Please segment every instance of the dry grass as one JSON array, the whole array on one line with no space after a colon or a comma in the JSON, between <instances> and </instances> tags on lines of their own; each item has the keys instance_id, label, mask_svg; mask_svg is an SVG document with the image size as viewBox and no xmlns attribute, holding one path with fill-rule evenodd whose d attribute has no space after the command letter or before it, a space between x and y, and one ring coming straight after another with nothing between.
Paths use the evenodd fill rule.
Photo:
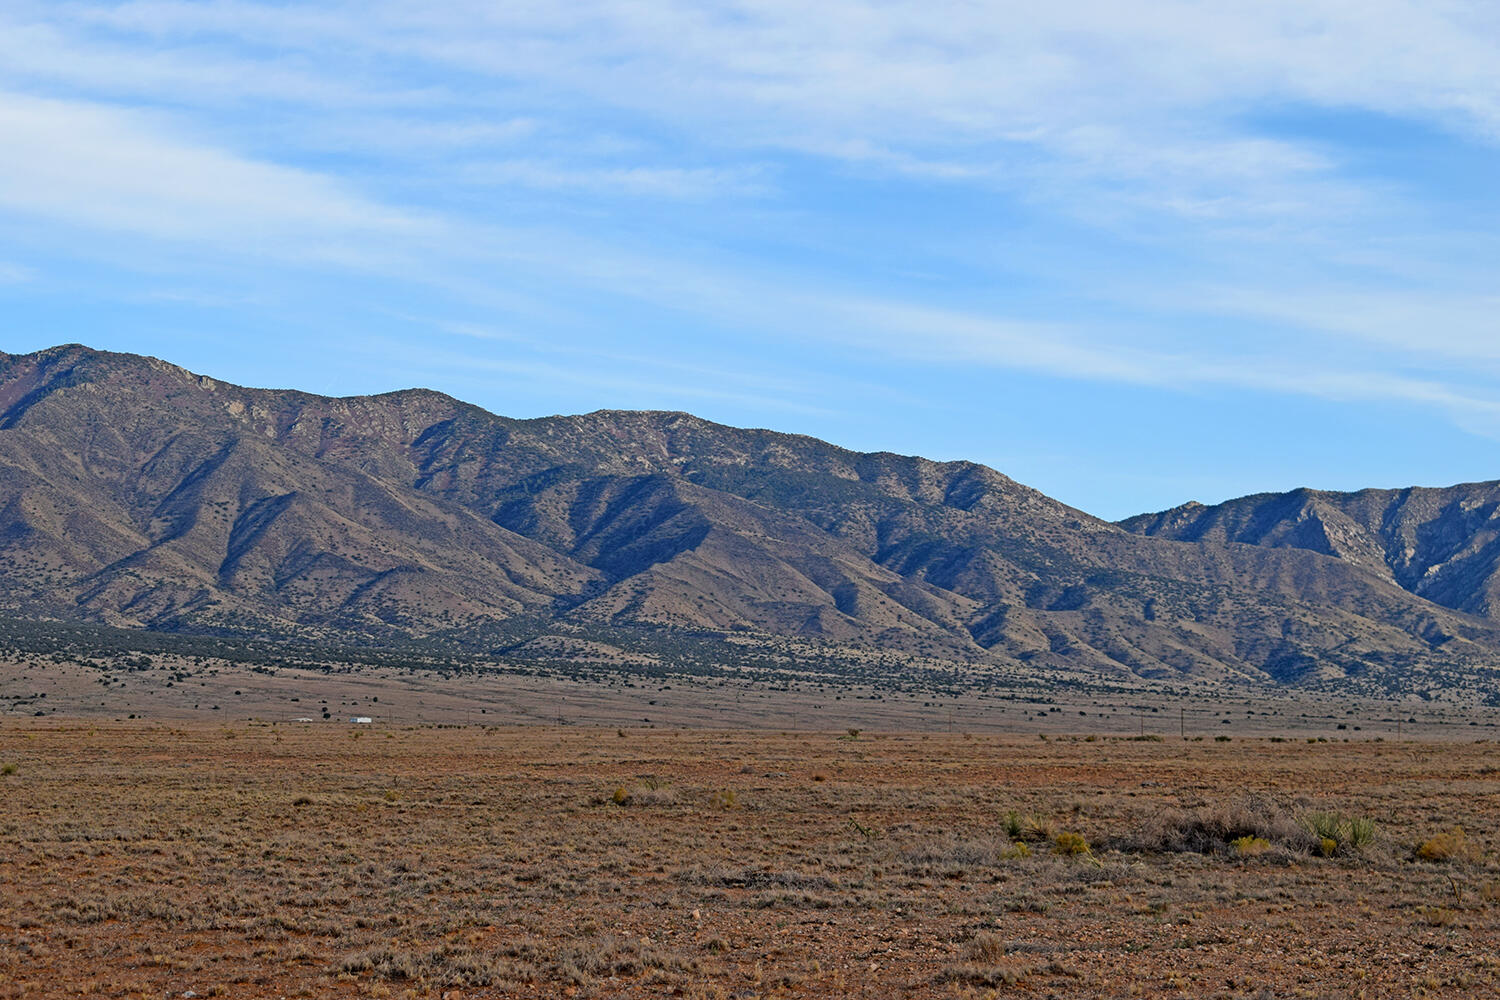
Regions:
<instances>
[{"instance_id":1,"label":"dry grass","mask_svg":"<svg viewBox=\"0 0 1500 1000\"><path fill-rule=\"evenodd\" d=\"M1295 853L1308 853L1319 849L1319 838L1279 804L1263 796L1243 796L1230 800L1206 804L1192 810L1168 809L1149 818L1137 831L1117 841L1119 848L1139 852L1192 852L1202 854L1221 854L1237 853L1233 845L1237 842L1261 841Z\"/></svg>"},{"instance_id":2,"label":"dry grass","mask_svg":"<svg viewBox=\"0 0 1500 1000\"><path fill-rule=\"evenodd\" d=\"M0 759L19 765L0 787L0 997L218 995L231 997L882 996L1256 996L1479 996L1500 989L1490 944L1500 932L1493 744L1048 741L870 733L743 733L598 729L369 728L358 741L333 727L82 725L27 722L0 727ZM1327 858L1320 842L1328 831L1343 839ZM1379 817L1376 836L1357 817Z\"/></svg>"},{"instance_id":3,"label":"dry grass","mask_svg":"<svg viewBox=\"0 0 1500 1000\"><path fill-rule=\"evenodd\" d=\"M1450 830L1436 835L1421 842L1414 850L1415 856L1420 860L1436 862L1477 862L1482 854L1478 844L1469 838L1462 826L1456 826Z\"/></svg>"}]
</instances>

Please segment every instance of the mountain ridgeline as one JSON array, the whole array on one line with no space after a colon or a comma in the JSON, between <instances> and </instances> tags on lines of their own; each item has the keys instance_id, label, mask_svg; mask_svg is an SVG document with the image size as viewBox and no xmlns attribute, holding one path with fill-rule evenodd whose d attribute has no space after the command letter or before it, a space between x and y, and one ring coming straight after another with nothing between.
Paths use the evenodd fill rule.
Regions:
<instances>
[{"instance_id":1,"label":"mountain ridgeline","mask_svg":"<svg viewBox=\"0 0 1500 1000\"><path fill-rule=\"evenodd\" d=\"M1140 515L1120 522L1126 530L1153 537L1212 544L1240 543L1269 548L1295 548L1328 555L1359 566L1435 604L1491 619L1500 619L1500 482L1482 482L1439 488L1370 489L1349 493L1301 489L1285 493L1248 496L1214 506L1192 503L1156 514Z\"/></svg>"},{"instance_id":2,"label":"mountain ridgeline","mask_svg":"<svg viewBox=\"0 0 1500 1000\"><path fill-rule=\"evenodd\" d=\"M67 346L0 358L0 612L15 619L82 622L183 634L242 635L318 644L418 642L505 657L667 662L684 644L740 654L747 650L793 665L807 651L837 662L950 663L1036 677L1223 679L1387 691L1500 690L1489 663L1500 662L1499 485L1252 497L1211 508L1194 505L1110 525L977 464L848 451L809 437L723 426L677 412L605 412L517 421L426 389L347 399L238 387L154 359Z\"/></svg>"}]
</instances>

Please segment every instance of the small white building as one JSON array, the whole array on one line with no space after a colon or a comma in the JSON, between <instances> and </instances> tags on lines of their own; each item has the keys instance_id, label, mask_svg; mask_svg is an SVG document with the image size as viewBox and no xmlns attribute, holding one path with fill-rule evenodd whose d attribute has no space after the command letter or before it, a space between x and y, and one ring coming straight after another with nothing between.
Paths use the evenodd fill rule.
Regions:
<instances>
[{"instance_id":1,"label":"small white building","mask_svg":"<svg viewBox=\"0 0 1500 1000\"><path fill-rule=\"evenodd\" d=\"M349 722L355 724L371 724L373 720L368 716L351 716Z\"/></svg>"}]
</instances>

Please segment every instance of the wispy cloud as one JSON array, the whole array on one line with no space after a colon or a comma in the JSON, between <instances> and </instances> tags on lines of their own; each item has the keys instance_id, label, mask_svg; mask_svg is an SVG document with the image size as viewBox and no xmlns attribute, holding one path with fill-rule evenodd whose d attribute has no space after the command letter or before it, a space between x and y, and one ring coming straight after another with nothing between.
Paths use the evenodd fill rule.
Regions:
<instances>
[{"instance_id":1,"label":"wispy cloud","mask_svg":"<svg viewBox=\"0 0 1500 1000\"><path fill-rule=\"evenodd\" d=\"M843 0L809 6L775 0L718 7L671 1L646 5L609 0L550 6L457 2L423 6L377 0L289 7L248 2L17 5L4 36L10 75L105 88L174 103L255 98L347 106L413 100L449 109L532 99L545 106L565 99L638 112L656 123L723 146L779 146L863 157L871 142L912 163L945 163L956 174L997 169L995 147L1032 149L1107 176L1149 171L1232 192L1248 178L1304 173L1319 166L1315 153L1232 133L1224 112L1251 102L1299 102L1429 116L1489 139L1500 136L1500 72L1494 58L1495 14L1489 4L1422 4L1409 0L1200 3L1165 0L1143 10L1095 0L1007 9L958 1L919 9ZM396 59L403 72L371 77L370 57ZM453 71L469 75L460 89Z\"/></svg>"},{"instance_id":2,"label":"wispy cloud","mask_svg":"<svg viewBox=\"0 0 1500 1000\"><path fill-rule=\"evenodd\" d=\"M1193 350L1152 350L1133 345L1130 329L1111 331L1059 323L1009 322L981 315L880 300L822 302L828 315L844 317L837 327L852 344L916 362L980 365L1025 370L1062 378L1125 383L1174 390L1214 387L1247 389L1345 402L1390 402L1440 409L1472 431L1500 439L1500 399L1463 380L1404 375L1338 359L1256 352L1200 341ZM1497 356L1494 337L1480 350L1454 352L1466 359ZM1478 340L1468 340L1463 347L1479 347Z\"/></svg>"},{"instance_id":3,"label":"wispy cloud","mask_svg":"<svg viewBox=\"0 0 1500 1000\"><path fill-rule=\"evenodd\" d=\"M400 362L409 374L419 372L439 374L447 381L456 380L481 383L498 375L528 379L544 379L557 384L586 387L639 408L666 409L661 401L680 406L703 400L735 403L769 411L810 415L828 415L834 408L818 400L813 391L789 392L785 380L767 379L745 371L714 370L699 366L685 366L698 378L683 378L684 367L656 358L644 358L607 352L589 352L585 363L580 363L581 351L555 350L527 358L499 357L426 345L415 351L409 344L383 339L377 347L390 359ZM656 400L654 405L642 406L641 400ZM550 361L545 353L563 356Z\"/></svg>"},{"instance_id":4,"label":"wispy cloud","mask_svg":"<svg viewBox=\"0 0 1500 1000\"><path fill-rule=\"evenodd\" d=\"M411 109L382 123L388 148L481 137L496 108L504 108L498 128L539 115L567 121L574 135L552 134L559 153L575 154L589 127L587 107L638 115L654 129L719 151L789 149L880 167L911 176L1051 191L1057 204L1077 201L1119 219L1143 212L1177 215L1200 224L1359 208L1359 185L1340 178L1325 150L1247 131L1234 111L1259 104L1305 104L1430 118L1486 141L1500 140L1500 66L1494 58L1495 16L1488 4L1424 4L1405 0L1197 4L1165 0L1144 10L1091 0L1010 10L957 1L919 10L846 0L808 6L775 0L719 7L671 1L644 5L607 0L552 6L457 2L417 7L392 0L287 6L250 2L41 3L21 1L0 23L0 79L189 108L273 101L293 112ZM608 187L628 194L741 193L749 183L741 165L689 168L658 162L578 163L527 155L469 171L469 178L544 187Z\"/></svg>"},{"instance_id":5,"label":"wispy cloud","mask_svg":"<svg viewBox=\"0 0 1500 1000\"><path fill-rule=\"evenodd\" d=\"M35 280L36 273L33 269L0 260L0 284L19 284Z\"/></svg>"},{"instance_id":6,"label":"wispy cloud","mask_svg":"<svg viewBox=\"0 0 1500 1000\"><path fill-rule=\"evenodd\" d=\"M0 130L11 153L0 158L0 207L14 214L141 236L212 245L218 250L356 262L370 256L372 239L387 247L413 240L432 240L441 232L441 223L352 194L345 186L317 173L247 158L179 137L151 117L95 103L37 98L0 92Z\"/></svg>"},{"instance_id":7,"label":"wispy cloud","mask_svg":"<svg viewBox=\"0 0 1500 1000\"><path fill-rule=\"evenodd\" d=\"M1488 219L1460 228L1431 208L1421 175L1399 184L1356 168L1336 137L1269 129L1253 112L1291 107L1415 122L1476 150L1500 149L1500 7L1407 0L1164 0L1145 6L1095 0L1002 6L953 0L917 7L864 0L526 4L328 0L320 3L12 0L0 17L0 219L123 236L121 257L145 256L154 242L189 248L203 259L356 270L398 289L415 284L490 311L459 332L506 346L528 322L622 327L649 344L657 326L697 324L714 336L827 344L834 358L864 350L914 366L979 366L1166 389L1214 385L1343 401L1391 401L1441 412L1468 427L1492 426L1499 348ZM802 399L800 385L739 382L721 365L676 375L745 402ZM620 384L619 374L499 359L517 376ZM966 209L926 219L956 197Z\"/></svg>"},{"instance_id":8,"label":"wispy cloud","mask_svg":"<svg viewBox=\"0 0 1500 1000\"><path fill-rule=\"evenodd\" d=\"M728 196L758 196L768 191L763 171L752 167L719 168L630 166L624 167L596 166L581 168L564 163L532 160L509 160L468 164L459 173L467 183L521 186L534 189L583 193L608 197L628 196L696 200Z\"/></svg>"},{"instance_id":9,"label":"wispy cloud","mask_svg":"<svg viewBox=\"0 0 1500 1000\"><path fill-rule=\"evenodd\" d=\"M1344 344L1366 349L1373 347L1428 364L1458 363L1465 366L1480 364L1493 373L1500 371L1500 294L1460 289L1444 290L1341 287L1330 284L1269 290L1231 287L1180 290L1179 307L1201 309L1204 314L1238 314L1334 335Z\"/></svg>"}]
</instances>

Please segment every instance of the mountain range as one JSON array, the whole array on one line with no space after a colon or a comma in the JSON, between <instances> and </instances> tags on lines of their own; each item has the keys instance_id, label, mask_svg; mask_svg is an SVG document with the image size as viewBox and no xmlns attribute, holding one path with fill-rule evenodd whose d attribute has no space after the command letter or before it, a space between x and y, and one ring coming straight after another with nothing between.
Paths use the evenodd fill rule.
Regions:
<instances>
[{"instance_id":1,"label":"mountain range","mask_svg":"<svg viewBox=\"0 0 1500 1000\"><path fill-rule=\"evenodd\" d=\"M1301 490L1140 515L1114 525L1067 506L980 464L848 451L806 436L724 426L676 412L602 411L575 416L512 420L428 389L346 398L235 386L150 358L65 345L0 361L0 613L22 620L77 621L179 634L245 635L302 642L420 642L518 659L668 659L683 648L760 651L789 663L805 653L848 663L947 663L1040 676L1234 680L1387 692L1500 691L1500 484L1346 493Z\"/></svg>"}]
</instances>

